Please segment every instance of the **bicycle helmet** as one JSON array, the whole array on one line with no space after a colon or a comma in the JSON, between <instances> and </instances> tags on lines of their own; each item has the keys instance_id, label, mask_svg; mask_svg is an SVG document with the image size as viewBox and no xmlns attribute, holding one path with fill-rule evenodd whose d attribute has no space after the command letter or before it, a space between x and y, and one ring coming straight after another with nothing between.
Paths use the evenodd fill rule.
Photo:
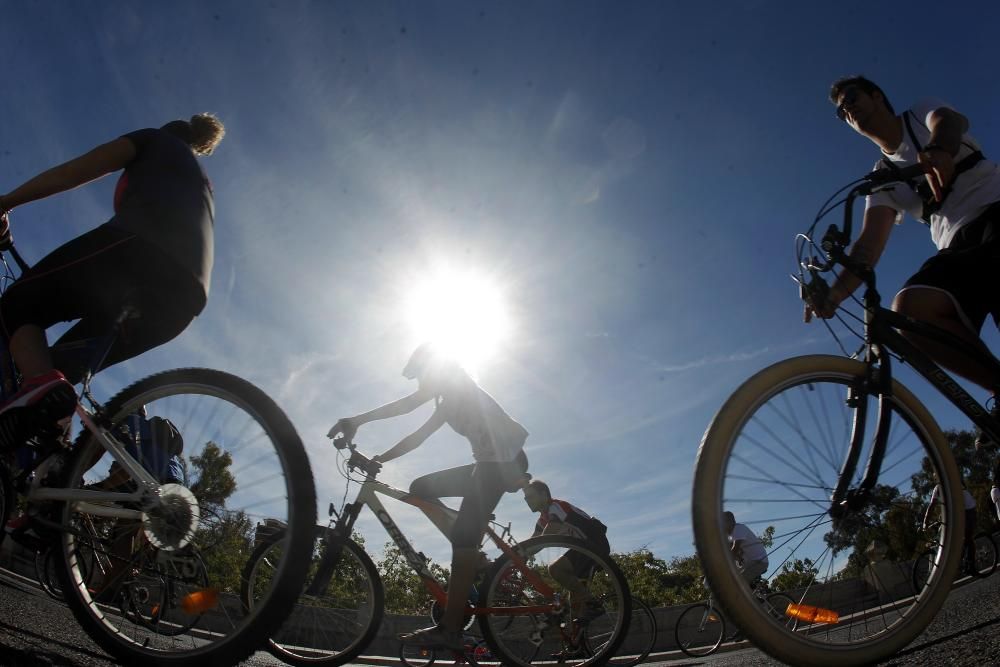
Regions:
<instances>
[{"instance_id":1,"label":"bicycle helmet","mask_svg":"<svg viewBox=\"0 0 1000 667\"><path fill-rule=\"evenodd\" d=\"M434 352L431 344L425 342L417 347L411 355L407 363L402 371L402 375L408 379L415 379L421 376L427 368L434 356Z\"/></svg>"}]
</instances>

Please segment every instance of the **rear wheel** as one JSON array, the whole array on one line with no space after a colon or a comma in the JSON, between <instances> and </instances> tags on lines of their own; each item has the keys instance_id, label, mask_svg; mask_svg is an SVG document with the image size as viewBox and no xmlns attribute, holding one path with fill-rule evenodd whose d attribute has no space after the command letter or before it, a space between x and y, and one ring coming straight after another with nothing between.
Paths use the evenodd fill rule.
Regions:
<instances>
[{"instance_id":1,"label":"rear wheel","mask_svg":"<svg viewBox=\"0 0 1000 667\"><path fill-rule=\"evenodd\" d=\"M701 603L691 606L684 610L678 618L675 627L675 639L679 648L690 657L703 657L714 653L722 643L725 633L725 622L721 614L708 604Z\"/></svg>"},{"instance_id":2,"label":"rear wheel","mask_svg":"<svg viewBox=\"0 0 1000 667\"><path fill-rule=\"evenodd\" d=\"M651 608L644 602L636 598L631 598L632 610L627 635L607 664L619 667L630 667L642 663L652 651L655 646L657 638L657 626L655 616ZM586 639L590 653L594 654L599 652L605 638L594 634L588 631Z\"/></svg>"},{"instance_id":3,"label":"rear wheel","mask_svg":"<svg viewBox=\"0 0 1000 667\"><path fill-rule=\"evenodd\" d=\"M317 527L305 586L290 614L280 629L271 635L269 645L271 652L284 662L295 665L342 665L357 657L370 643L381 625L384 603L384 591L375 565L361 547L352 540L339 540L336 546L327 539L333 540L333 531L324 527ZM281 532L258 546L243 577L242 596L245 604L252 608L271 586L275 563L280 563L286 545ZM325 590L319 595L308 595L306 591L329 548L340 549L337 562Z\"/></svg>"},{"instance_id":4,"label":"rear wheel","mask_svg":"<svg viewBox=\"0 0 1000 667\"><path fill-rule=\"evenodd\" d=\"M209 369L181 369L153 375L128 387L107 402L96 423L121 444L128 436L126 421L144 407L148 417L166 418L175 426L183 442L180 464L186 471L187 484L163 484L139 505L130 502L64 503L53 509L64 526L80 525L101 514L118 511L111 543L101 546L69 529L58 538L60 580L66 599L78 621L101 647L125 663L191 666L233 664L251 655L280 625L292 608L307 570L315 520L315 492L305 450L288 418L266 394L241 378ZM255 529L269 520L280 520L288 529L287 547L273 563L273 584L252 609L245 609L239 599L240 575L252 554ZM63 468L64 487L75 489L104 480L112 458L89 430L83 430ZM88 586L87 551L98 548L104 552L94 554L108 561L112 569ZM141 508L141 520L128 516Z\"/></svg>"},{"instance_id":5,"label":"rear wheel","mask_svg":"<svg viewBox=\"0 0 1000 667\"><path fill-rule=\"evenodd\" d=\"M561 536L542 536L526 540L514 547L515 559L505 553L498 558L480 600L483 605L496 611L478 616L480 627L494 657L504 665L525 667L534 663L557 660L562 664L577 666L604 664L613 656L626 635L631 614L631 599L628 586L620 570L611 558L596 551L587 541ZM567 587L552 576L552 566L558 562L557 573L569 563L578 579L571 583L578 593L570 593ZM596 638L595 652L589 656L585 639L589 635Z\"/></svg>"},{"instance_id":6,"label":"rear wheel","mask_svg":"<svg viewBox=\"0 0 1000 667\"><path fill-rule=\"evenodd\" d=\"M959 561L964 510L959 475L946 440L929 413L906 388L896 381L885 395L871 394L874 384L864 363L844 358L818 355L785 360L758 373L736 390L716 415L705 434L698 454L692 496L693 523L698 552L711 589L730 620L758 646L783 662L835 667L872 663L893 654L913 640L932 620L947 596ZM770 534L769 561L799 575L807 593L795 610L800 622L796 632L768 614L747 588L732 558L723 523L723 511L732 512L739 523ZM833 509L829 501L849 455L859 457L848 489L858 490L877 432L887 437L877 485L866 495L854 495ZM926 547L919 537L923 511L936 484L943 487L932 513L943 522L933 563L916 597L910 575L911 564Z\"/></svg>"}]
</instances>

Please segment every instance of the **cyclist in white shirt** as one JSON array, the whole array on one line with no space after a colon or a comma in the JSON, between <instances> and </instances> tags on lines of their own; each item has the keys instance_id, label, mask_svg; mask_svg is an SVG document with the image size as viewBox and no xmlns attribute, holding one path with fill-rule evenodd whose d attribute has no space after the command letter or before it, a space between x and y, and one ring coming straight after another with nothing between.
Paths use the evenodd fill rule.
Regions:
<instances>
[{"instance_id":1,"label":"cyclist in white shirt","mask_svg":"<svg viewBox=\"0 0 1000 667\"><path fill-rule=\"evenodd\" d=\"M963 497L965 512L965 522L963 540L963 561L965 569L965 574L972 576L976 575L975 566L975 547L973 538L976 531L977 515L975 499L965 486L963 480ZM937 503L937 499L941 493L941 486L936 484L929 499L923 519L921 529L926 528L929 522L929 518Z\"/></svg>"},{"instance_id":2,"label":"cyclist in white shirt","mask_svg":"<svg viewBox=\"0 0 1000 667\"><path fill-rule=\"evenodd\" d=\"M993 485L990 493L991 499L994 504L996 512L996 520L1000 522L1000 462L998 462L994 468L993 473Z\"/></svg>"},{"instance_id":3,"label":"cyclist in white shirt","mask_svg":"<svg viewBox=\"0 0 1000 667\"><path fill-rule=\"evenodd\" d=\"M731 552L745 581L750 585L767 571L769 564L767 552L761 540L746 525L737 523L732 512L726 511L723 515L723 524L730 544Z\"/></svg>"},{"instance_id":4,"label":"cyclist in white shirt","mask_svg":"<svg viewBox=\"0 0 1000 667\"><path fill-rule=\"evenodd\" d=\"M1000 166L984 157L976 140L968 133L969 120L948 104L934 99L923 100L897 116L881 88L862 76L836 80L829 93L839 118L882 150L876 167L907 167L921 162L929 173L911 184L894 184L867 197L862 229L850 251L850 258L863 265L874 268L885 248L892 228L902 221L904 211L927 224L938 251L906 283L891 305L895 311L944 329L986 354L991 354L979 335L988 314L1000 318L1000 290L994 288L1000 281ZM1000 416L996 398L1000 388L1000 377L995 377L990 370L949 345L901 332L916 346L942 366L991 392L993 415ZM862 283L860 278L845 268L836 278L824 303L807 306L805 317L832 318L838 306ZM986 444L980 436L975 445Z\"/></svg>"}]
</instances>

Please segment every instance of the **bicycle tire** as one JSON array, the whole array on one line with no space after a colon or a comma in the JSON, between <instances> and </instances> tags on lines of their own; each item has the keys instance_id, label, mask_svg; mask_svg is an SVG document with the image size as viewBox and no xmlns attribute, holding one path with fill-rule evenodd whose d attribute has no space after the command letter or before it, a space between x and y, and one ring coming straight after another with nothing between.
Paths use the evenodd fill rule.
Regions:
<instances>
[{"instance_id":1,"label":"bicycle tire","mask_svg":"<svg viewBox=\"0 0 1000 667\"><path fill-rule=\"evenodd\" d=\"M543 535L525 540L514 547L515 553L527 560L530 567L560 596L558 600L548 596L531 584L506 552L496 559L484 593L479 598L490 609L528 606L539 607L559 603L557 609L546 612L482 614L478 616L481 632L495 659L505 666L527 667L538 659L549 661L553 655L561 655L560 663L579 667L604 664L614 654L627 633L631 610L631 598L626 580L618 567L611 558L598 552L586 541L572 537ZM578 655L569 655L564 639L565 631L584 626L573 621L572 600L565 602L559 592L562 588L549 574L548 567L562 557L568 557L580 567L588 566L587 587L592 598L598 600L604 609L586 624L587 631L608 636L597 654L588 655L583 637L579 637Z\"/></svg>"},{"instance_id":2,"label":"bicycle tire","mask_svg":"<svg viewBox=\"0 0 1000 667\"><path fill-rule=\"evenodd\" d=\"M960 559L963 504L958 470L941 431L924 406L897 380L882 398L889 417L889 444L882 465L880 482L869 500L843 505L844 516L834 525L829 514L829 499L845 457L855 419L871 404L866 364L841 357L815 355L784 360L761 371L742 384L724 404L707 429L699 449L692 494L692 510L696 544L710 586L730 619L760 648L785 663L840 667L875 662L907 646L930 622L946 598ZM812 568L808 594L800 602L835 613L793 633L760 610L732 559L722 524L722 511L733 511L739 522L764 527L780 523L770 554L771 562L784 563L794 559ZM916 597L905 573L913 556L883 540L890 519L915 534L920 521L916 500L929 494L934 484L942 484L942 545L926 585ZM858 423L866 427L862 444L871 443L877 409ZM872 585L866 589L864 576L870 576ZM836 561L850 546L850 555ZM766 470L755 461L766 460Z\"/></svg>"},{"instance_id":3,"label":"bicycle tire","mask_svg":"<svg viewBox=\"0 0 1000 667\"><path fill-rule=\"evenodd\" d=\"M304 447L286 415L264 392L248 382L224 372L196 367L156 373L125 388L107 402L97 420L99 426L119 433L126 418L145 406L149 415L170 419L184 440L183 454L187 469L201 471L189 489L177 484L160 486L159 503L144 510L141 534L167 554L186 547L204 557L210 586L189 596L182 602L187 614L202 616L196 631L172 636L144 626L133 614L100 604L88 589L77 556L83 541L71 531L62 532L58 541L61 563L58 569L66 600L78 622L100 647L123 662L190 667L235 663L248 657L277 629L290 612L306 575L316 513L315 487ZM255 524L273 518L288 525L288 547L276 568L274 586L253 610L243 610L239 598L239 579L243 561L251 552L250 543ZM74 489L101 480L111 458L87 429L82 431L62 468L64 488ZM79 503L59 503L55 517L64 526L72 525ZM124 554L107 553L116 562L123 563ZM141 547L142 539L135 539L127 549Z\"/></svg>"},{"instance_id":4,"label":"bicycle tire","mask_svg":"<svg viewBox=\"0 0 1000 667\"><path fill-rule=\"evenodd\" d=\"M435 663L436 657L436 651L433 647L419 646L414 644L400 643L399 658L401 663L407 667L430 667Z\"/></svg>"},{"instance_id":5,"label":"bicycle tire","mask_svg":"<svg viewBox=\"0 0 1000 667\"><path fill-rule=\"evenodd\" d=\"M698 603L685 609L677 619L674 629L675 641L682 652L691 657L703 657L713 654L721 644L725 636L726 624L723 616L711 606L705 603Z\"/></svg>"},{"instance_id":6,"label":"bicycle tire","mask_svg":"<svg viewBox=\"0 0 1000 667\"><path fill-rule=\"evenodd\" d=\"M209 586L207 569L201 556L196 552L172 554L151 566L142 566L139 573L146 573L144 580L137 577L127 584L128 601L132 611L144 626L165 636L175 636L186 632L198 624L203 614L185 613L181 606L188 593L203 590ZM142 607L148 602L150 606L148 611ZM145 588L146 596L141 595Z\"/></svg>"},{"instance_id":7,"label":"bicycle tire","mask_svg":"<svg viewBox=\"0 0 1000 667\"><path fill-rule=\"evenodd\" d=\"M341 553L325 594L321 596L307 596L304 589L281 629L271 635L268 644L269 651L284 662L294 665L342 665L357 657L373 640L380 626L384 610L384 589L376 567L362 547L352 540L340 538ZM252 608L258 591L269 583L269 560L272 554L283 547L283 532L279 531L270 539L257 547L242 578L242 597L245 605ZM315 572L327 546L324 541L333 531L318 525L314 534L313 563L308 567L311 574Z\"/></svg>"},{"instance_id":8,"label":"bicycle tire","mask_svg":"<svg viewBox=\"0 0 1000 667\"><path fill-rule=\"evenodd\" d=\"M53 550L49 548L36 551L34 561L36 577L42 590L51 598L60 602L64 600L61 589L56 581L58 576L53 570Z\"/></svg>"},{"instance_id":9,"label":"bicycle tire","mask_svg":"<svg viewBox=\"0 0 1000 667\"><path fill-rule=\"evenodd\" d=\"M974 536L975 554L975 565L977 577L984 578L991 576L996 570L998 562L997 546L991 535L985 531L980 531Z\"/></svg>"},{"instance_id":10,"label":"bicycle tire","mask_svg":"<svg viewBox=\"0 0 1000 667\"><path fill-rule=\"evenodd\" d=\"M912 573L912 583L914 594L919 594L926 586L933 568L936 551L929 550L924 552L914 561Z\"/></svg>"},{"instance_id":11,"label":"bicycle tire","mask_svg":"<svg viewBox=\"0 0 1000 667\"><path fill-rule=\"evenodd\" d=\"M633 597L631 601L632 606L628 634L613 656L609 658L607 664L619 667L630 667L642 663L649 656L656 644L658 631L654 612L644 601ZM604 640L595 637L588 631L585 639L588 651L592 654L600 649L595 644Z\"/></svg>"},{"instance_id":12,"label":"bicycle tire","mask_svg":"<svg viewBox=\"0 0 1000 667\"><path fill-rule=\"evenodd\" d=\"M795 631L798 626L798 620L793 616L789 615L788 610L790 605L795 604L793 598L786 594L782 593L771 593L766 598L766 602L769 607L768 611L780 622L784 624L791 631Z\"/></svg>"}]
</instances>

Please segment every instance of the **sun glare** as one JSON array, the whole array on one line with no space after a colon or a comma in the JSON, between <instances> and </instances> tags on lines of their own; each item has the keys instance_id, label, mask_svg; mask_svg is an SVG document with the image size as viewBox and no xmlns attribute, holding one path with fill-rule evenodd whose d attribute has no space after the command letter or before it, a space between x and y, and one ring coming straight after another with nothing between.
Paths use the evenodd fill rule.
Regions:
<instances>
[{"instance_id":1,"label":"sun glare","mask_svg":"<svg viewBox=\"0 0 1000 667\"><path fill-rule=\"evenodd\" d=\"M443 351L457 360L470 372L476 372L494 355L509 333L510 326L502 293L496 285L479 275L448 270L413 286L406 303L406 317L418 342L433 342Z\"/></svg>"}]
</instances>

